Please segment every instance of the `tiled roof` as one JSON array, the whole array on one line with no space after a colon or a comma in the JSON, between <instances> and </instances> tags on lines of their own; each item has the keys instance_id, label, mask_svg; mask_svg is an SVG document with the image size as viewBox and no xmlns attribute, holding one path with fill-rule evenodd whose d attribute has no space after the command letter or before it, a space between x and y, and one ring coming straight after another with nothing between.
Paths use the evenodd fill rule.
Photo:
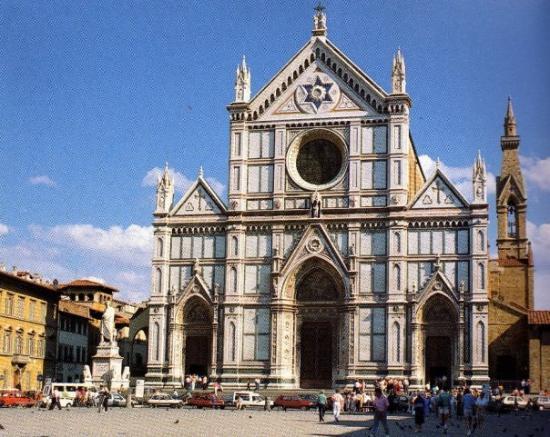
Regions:
<instances>
[{"instance_id":1,"label":"tiled roof","mask_svg":"<svg viewBox=\"0 0 550 437\"><path fill-rule=\"evenodd\" d=\"M68 300L59 300L59 311L75 315L86 318L90 318L89 309L88 307Z\"/></svg>"},{"instance_id":2,"label":"tiled roof","mask_svg":"<svg viewBox=\"0 0 550 437\"><path fill-rule=\"evenodd\" d=\"M75 287L90 288L101 288L108 289L114 291L118 291L117 289L111 286L90 280L86 279L77 279L65 284L59 286L60 289Z\"/></svg>"},{"instance_id":3,"label":"tiled roof","mask_svg":"<svg viewBox=\"0 0 550 437\"><path fill-rule=\"evenodd\" d=\"M541 325L550 325L550 310L530 310L528 314L528 323L530 324Z\"/></svg>"}]
</instances>

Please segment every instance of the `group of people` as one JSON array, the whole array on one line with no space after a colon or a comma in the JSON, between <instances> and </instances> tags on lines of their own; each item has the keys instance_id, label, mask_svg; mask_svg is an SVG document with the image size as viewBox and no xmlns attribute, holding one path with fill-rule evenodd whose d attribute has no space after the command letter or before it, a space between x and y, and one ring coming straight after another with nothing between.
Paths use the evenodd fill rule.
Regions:
<instances>
[{"instance_id":1,"label":"group of people","mask_svg":"<svg viewBox=\"0 0 550 437\"><path fill-rule=\"evenodd\" d=\"M183 384L185 389L189 391L193 391L197 389L207 390L210 382L207 376L199 376L196 374L190 374L185 376Z\"/></svg>"}]
</instances>

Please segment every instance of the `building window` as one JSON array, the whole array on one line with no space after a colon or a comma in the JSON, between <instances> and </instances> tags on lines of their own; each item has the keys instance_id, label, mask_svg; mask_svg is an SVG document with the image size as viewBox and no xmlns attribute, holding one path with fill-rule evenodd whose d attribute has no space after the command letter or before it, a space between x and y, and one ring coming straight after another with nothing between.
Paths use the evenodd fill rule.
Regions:
<instances>
[{"instance_id":1,"label":"building window","mask_svg":"<svg viewBox=\"0 0 550 437\"><path fill-rule=\"evenodd\" d=\"M35 314L36 308L36 301L34 300L30 300L29 307L29 320L34 321L36 316Z\"/></svg>"},{"instance_id":2,"label":"building window","mask_svg":"<svg viewBox=\"0 0 550 437\"><path fill-rule=\"evenodd\" d=\"M17 334L15 340L15 354L23 354L23 338L21 334Z\"/></svg>"},{"instance_id":3,"label":"building window","mask_svg":"<svg viewBox=\"0 0 550 437\"><path fill-rule=\"evenodd\" d=\"M5 331L4 334L3 338L4 342L3 347L3 352L6 353L10 353L11 351L11 332L9 331Z\"/></svg>"},{"instance_id":4,"label":"building window","mask_svg":"<svg viewBox=\"0 0 550 437\"><path fill-rule=\"evenodd\" d=\"M271 279L271 265L267 264L263 264L259 265L245 265L245 293L252 293L265 294L269 293L270 289Z\"/></svg>"},{"instance_id":5,"label":"building window","mask_svg":"<svg viewBox=\"0 0 550 437\"><path fill-rule=\"evenodd\" d=\"M34 342L34 338L31 336L29 336L28 339L28 352L29 356L33 356L35 355Z\"/></svg>"},{"instance_id":6,"label":"building window","mask_svg":"<svg viewBox=\"0 0 550 437\"><path fill-rule=\"evenodd\" d=\"M86 347L82 347L81 354L82 363L86 363L87 362L86 351Z\"/></svg>"},{"instance_id":7,"label":"building window","mask_svg":"<svg viewBox=\"0 0 550 437\"><path fill-rule=\"evenodd\" d=\"M162 238L158 238L157 243L157 255L158 257L162 257L163 255L163 242Z\"/></svg>"},{"instance_id":8,"label":"building window","mask_svg":"<svg viewBox=\"0 0 550 437\"><path fill-rule=\"evenodd\" d=\"M400 254L401 252L401 235L399 232L395 232L394 234L395 244L395 249L397 254Z\"/></svg>"},{"instance_id":9,"label":"building window","mask_svg":"<svg viewBox=\"0 0 550 437\"><path fill-rule=\"evenodd\" d=\"M236 257L237 255L238 257L239 249L238 238L235 236L233 236L231 240L232 242L232 255Z\"/></svg>"},{"instance_id":10,"label":"building window","mask_svg":"<svg viewBox=\"0 0 550 437\"><path fill-rule=\"evenodd\" d=\"M14 296L11 294L7 294L5 302L5 308L4 310L5 314L9 315L13 315L13 308Z\"/></svg>"},{"instance_id":11,"label":"building window","mask_svg":"<svg viewBox=\"0 0 550 437\"><path fill-rule=\"evenodd\" d=\"M160 293L162 290L162 272L160 268L157 268L155 278L156 278L155 289L157 293Z\"/></svg>"},{"instance_id":12,"label":"building window","mask_svg":"<svg viewBox=\"0 0 550 437\"><path fill-rule=\"evenodd\" d=\"M508 237L517 237L517 210L514 204L509 204L507 210L507 229Z\"/></svg>"},{"instance_id":13,"label":"building window","mask_svg":"<svg viewBox=\"0 0 550 437\"><path fill-rule=\"evenodd\" d=\"M234 323L230 321L229 328L229 338L230 342L229 351L229 358L232 363L236 360L236 327Z\"/></svg>"},{"instance_id":14,"label":"building window","mask_svg":"<svg viewBox=\"0 0 550 437\"><path fill-rule=\"evenodd\" d=\"M246 234L246 257L252 258L263 257L267 257L271 256L272 248L272 238L270 234Z\"/></svg>"},{"instance_id":15,"label":"building window","mask_svg":"<svg viewBox=\"0 0 550 437\"><path fill-rule=\"evenodd\" d=\"M401 290L401 270L399 265L397 264L395 264L393 269L394 271L394 279L395 289L397 290Z\"/></svg>"},{"instance_id":16,"label":"building window","mask_svg":"<svg viewBox=\"0 0 550 437\"><path fill-rule=\"evenodd\" d=\"M46 322L47 310L47 306L45 302L41 302L41 315L40 320L44 323Z\"/></svg>"},{"instance_id":17,"label":"building window","mask_svg":"<svg viewBox=\"0 0 550 437\"><path fill-rule=\"evenodd\" d=\"M393 361L399 363L401 360L401 335L400 326L398 322L394 322L393 326L392 327L392 335L394 343L393 348L394 357L393 355Z\"/></svg>"},{"instance_id":18,"label":"building window","mask_svg":"<svg viewBox=\"0 0 550 437\"><path fill-rule=\"evenodd\" d=\"M16 316L19 318L24 318L24 308L25 298L23 297L19 297L17 301L17 312Z\"/></svg>"},{"instance_id":19,"label":"building window","mask_svg":"<svg viewBox=\"0 0 550 437\"><path fill-rule=\"evenodd\" d=\"M485 288L485 267L483 263L479 263L478 266L479 284L479 288L482 290L486 289Z\"/></svg>"}]
</instances>

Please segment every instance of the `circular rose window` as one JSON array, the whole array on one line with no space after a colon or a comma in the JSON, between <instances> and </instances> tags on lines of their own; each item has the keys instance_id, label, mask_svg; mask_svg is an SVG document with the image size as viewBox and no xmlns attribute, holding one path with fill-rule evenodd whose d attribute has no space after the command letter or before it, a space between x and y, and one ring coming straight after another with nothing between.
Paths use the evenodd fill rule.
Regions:
<instances>
[{"instance_id":1,"label":"circular rose window","mask_svg":"<svg viewBox=\"0 0 550 437\"><path fill-rule=\"evenodd\" d=\"M331 182L338 174L342 164L342 156L338 147L333 143L324 139L320 139L310 141L300 147L298 153L296 164L298 173L303 180L311 184L317 185L321 185Z\"/></svg>"},{"instance_id":2,"label":"circular rose window","mask_svg":"<svg viewBox=\"0 0 550 437\"><path fill-rule=\"evenodd\" d=\"M345 174L347 161L347 148L343 139L335 132L324 129L315 129L304 134L295 139L291 145L287 157L287 168L293 181L301 187L308 190L318 190L330 188L340 181Z\"/></svg>"}]
</instances>

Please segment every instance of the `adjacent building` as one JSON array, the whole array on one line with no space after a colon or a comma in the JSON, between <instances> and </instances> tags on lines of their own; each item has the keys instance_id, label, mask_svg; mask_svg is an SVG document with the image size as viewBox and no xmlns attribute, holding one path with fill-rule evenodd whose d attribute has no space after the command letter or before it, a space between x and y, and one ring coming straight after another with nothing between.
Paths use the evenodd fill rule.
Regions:
<instances>
[{"instance_id":1,"label":"adjacent building","mask_svg":"<svg viewBox=\"0 0 550 437\"><path fill-rule=\"evenodd\" d=\"M65 298L59 301L58 317L57 348L56 377L57 381L72 382L81 382L83 378L84 365L89 364L89 345L88 336L90 321L91 320L89 307L80 305Z\"/></svg>"},{"instance_id":2,"label":"adjacent building","mask_svg":"<svg viewBox=\"0 0 550 437\"><path fill-rule=\"evenodd\" d=\"M531 381L532 393L536 394L543 390L547 390L550 386L550 311L546 310L530 310L528 314L529 334L529 373Z\"/></svg>"},{"instance_id":3,"label":"adjacent building","mask_svg":"<svg viewBox=\"0 0 550 437\"><path fill-rule=\"evenodd\" d=\"M159 179L153 225L155 245L152 267L152 290L149 305L147 384L155 386L178 386L187 372L219 378L226 384L241 386L256 376L275 388L344 386L361 377L371 383L382 376L407 377L414 387L443 378L453 382L483 383L488 380L488 325L487 174L482 156L474 158L471 202L462 195L438 166L432 174L424 175L408 121L413 102L407 93L404 55L398 50L392 62L390 92L381 87L327 38L327 20L323 7L316 8L311 39L253 96L251 90L251 71L244 59L237 69L234 100L228 107L230 122L228 205L219 197L200 171L196 181L180 199L174 199L174 183L167 169Z\"/></svg>"},{"instance_id":4,"label":"adjacent building","mask_svg":"<svg viewBox=\"0 0 550 437\"><path fill-rule=\"evenodd\" d=\"M8 272L0 268L0 388L18 388L24 390L39 390L42 386L42 381L46 378L53 378L55 374L57 315L57 306L59 298L59 293L52 284L42 279L38 275L25 272L21 272L14 268L13 272Z\"/></svg>"}]
</instances>

